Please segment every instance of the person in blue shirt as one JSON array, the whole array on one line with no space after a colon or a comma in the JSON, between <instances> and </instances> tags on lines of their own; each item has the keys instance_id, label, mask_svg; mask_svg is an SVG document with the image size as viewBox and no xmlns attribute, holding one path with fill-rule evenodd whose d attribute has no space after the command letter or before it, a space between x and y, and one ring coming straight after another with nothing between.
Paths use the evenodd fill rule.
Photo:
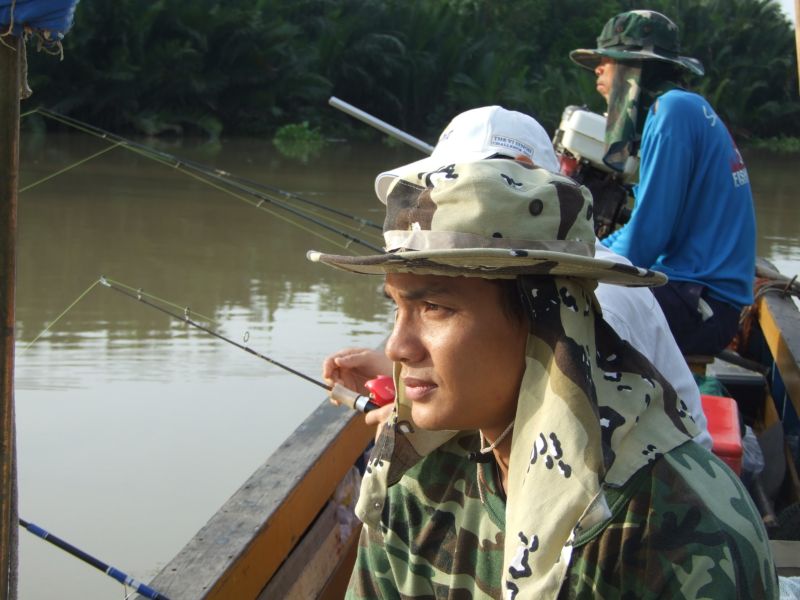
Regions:
<instances>
[{"instance_id":1,"label":"person in blue shirt","mask_svg":"<svg viewBox=\"0 0 800 600\"><path fill-rule=\"evenodd\" d=\"M597 41L598 48L574 50L570 59L597 75L597 90L608 102L605 164L621 172L628 160L638 154L640 160L638 185L634 186L635 206L629 223L602 241L611 250L628 258L633 264L666 273L670 283L654 290L683 355L716 354L730 343L736 332L741 309L753 301L752 291L755 257L755 217L747 169L726 126L704 98L679 87L685 69L699 76L704 72L699 60L679 55L678 27L662 14L647 10L622 12L607 23Z\"/></svg>"}]
</instances>

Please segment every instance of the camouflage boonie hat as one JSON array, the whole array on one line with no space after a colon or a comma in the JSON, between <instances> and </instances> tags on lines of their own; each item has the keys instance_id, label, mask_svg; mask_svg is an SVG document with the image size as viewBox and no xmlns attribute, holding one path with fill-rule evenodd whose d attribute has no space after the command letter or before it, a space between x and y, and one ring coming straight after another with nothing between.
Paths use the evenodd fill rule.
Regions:
<instances>
[{"instance_id":1,"label":"camouflage boonie hat","mask_svg":"<svg viewBox=\"0 0 800 600\"><path fill-rule=\"evenodd\" d=\"M387 253L370 256L340 256L311 251L307 253L309 260L356 273L373 274L404 272L425 275L469 276L487 278L511 278L525 274L576 277L629 286L656 286L667 282L664 275L650 270L594 258L595 239L590 191L567 178L522 162L506 159L486 159L481 161L449 165L430 173L406 172L395 180L389 190L384 231Z\"/></svg>"},{"instance_id":2,"label":"camouflage boonie hat","mask_svg":"<svg viewBox=\"0 0 800 600\"><path fill-rule=\"evenodd\" d=\"M701 62L694 58L679 55L680 50L677 25L663 14L648 10L634 10L617 15L608 21L597 39L597 49L577 49L570 53L571 60L580 66L594 71L603 56L618 60L657 60L676 64L699 76L705 73Z\"/></svg>"}]
</instances>

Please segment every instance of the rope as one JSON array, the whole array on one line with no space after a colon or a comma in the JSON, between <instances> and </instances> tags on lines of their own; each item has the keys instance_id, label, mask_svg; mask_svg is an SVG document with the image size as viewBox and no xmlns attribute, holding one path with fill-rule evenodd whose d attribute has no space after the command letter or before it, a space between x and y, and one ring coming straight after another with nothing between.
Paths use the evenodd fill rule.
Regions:
<instances>
[{"instance_id":1,"label":"rope","mask_svg":"<svg viewBox=\"0 0 800 600\"><path fill-rule=\"evenodd\" d=\"M758 285L754 295L754 302L769 292L774 292L779 294L783 297L795 296L800 298L800 290L797 289L796 284L797 275L792 278L785 281L779 280L766 281Z\"/></svg>"},{"instance_id":2,"label":"rope","mask_svg":"<svg viewBox=\"0 0 800 600\"><path fill-rule=\"evenodd\" d=\"M0 41L5 45L12 49L14 49L3 41L2 42L2 37L3 37L13 34L14 24L14 13L16 4L16 0L12 0L10 7L9 14L9 25L7 31L0 31Z\"/></svg>"},{"instance_id":3,"label":"rope","mask_svg":"<svg viewBox=\"0 0 800 600\"><path fill-rule=\"evenodd\" d=\"M754 286L754 299L752 304L743 308L739 320L739 332L735 338L737 347L746 347L749 341L753 329L758 321L759 311L759 300L769 293L777 294L782 298L793 296L800 298L800 287L797 283L798 276L788 277L783 277L780 273L761 270L757 275Z\"/></svg>"}]
</instances>

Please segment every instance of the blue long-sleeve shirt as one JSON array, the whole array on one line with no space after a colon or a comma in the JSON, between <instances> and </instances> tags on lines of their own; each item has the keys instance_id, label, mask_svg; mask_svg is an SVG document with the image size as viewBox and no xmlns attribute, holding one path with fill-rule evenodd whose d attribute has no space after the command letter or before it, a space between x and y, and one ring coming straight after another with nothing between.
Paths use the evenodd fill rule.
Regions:
<instances>
[{"instance_id":1,"label":"blue long-sleeve shirt","mask_svg":"<svg viewBox=\"0 0 800 600\"><path fill-rule=\"evenodd\" d=\"M625 256L634 264L663 272L672 280L697 282L707 286L709 295L738 307L751 304L755 254L755 219L748 174L741 156L726 127L705 99L696 94L680 90L672 90L659 97L647 116L640 151L640 179L634 190L636 204L629 223L603 241L604 245Z\"/></svg>"}]
</instances>

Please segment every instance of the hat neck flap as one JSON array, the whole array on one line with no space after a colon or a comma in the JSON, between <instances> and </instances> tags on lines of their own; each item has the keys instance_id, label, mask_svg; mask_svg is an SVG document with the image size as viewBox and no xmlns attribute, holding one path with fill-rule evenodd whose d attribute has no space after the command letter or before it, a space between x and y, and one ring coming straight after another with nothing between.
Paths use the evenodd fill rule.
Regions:
<instances>
[{"instance_id":1,"label":"hat neck flap","mask_svg":"<svg viewBox=\"0 0 800 600\"><path fill-rule=\"evenodd\" d=\"M527 304L526 309L531 326L526 349L526 368L520 389L511 446L508 482L504 552L503 585L506 599L557 598L569 565L574 538L585 530L611 518L603 489L624 485L635 473L698 433L695 424L670 385L641 354L617 336L600 315L592 282L556 277L520 277L518 281ZM411 407L399 381L400 365L394 366L398 394L395 411L374 448L362 486L356 512L363 522L377 527L389 487L399 481L405 471L459 433L454 431L429 431L416 427L411 416Z\"/></svg>"},{"instance_id":2,"label":"hat neck flap","mask_svg":"<svg viewBox=\"0 0 800 600\"><path fill-rule=\"evenodd\" d=\"M609 95L605 139L606 152L602 160L607 166L619 172L624 171L627 160L637 154L647 114L655 99L660 95L678 87L676 83L669 81L646 82L646 73L649 61L616 62L614 76Z\"/></svg>"}]
</instances>

